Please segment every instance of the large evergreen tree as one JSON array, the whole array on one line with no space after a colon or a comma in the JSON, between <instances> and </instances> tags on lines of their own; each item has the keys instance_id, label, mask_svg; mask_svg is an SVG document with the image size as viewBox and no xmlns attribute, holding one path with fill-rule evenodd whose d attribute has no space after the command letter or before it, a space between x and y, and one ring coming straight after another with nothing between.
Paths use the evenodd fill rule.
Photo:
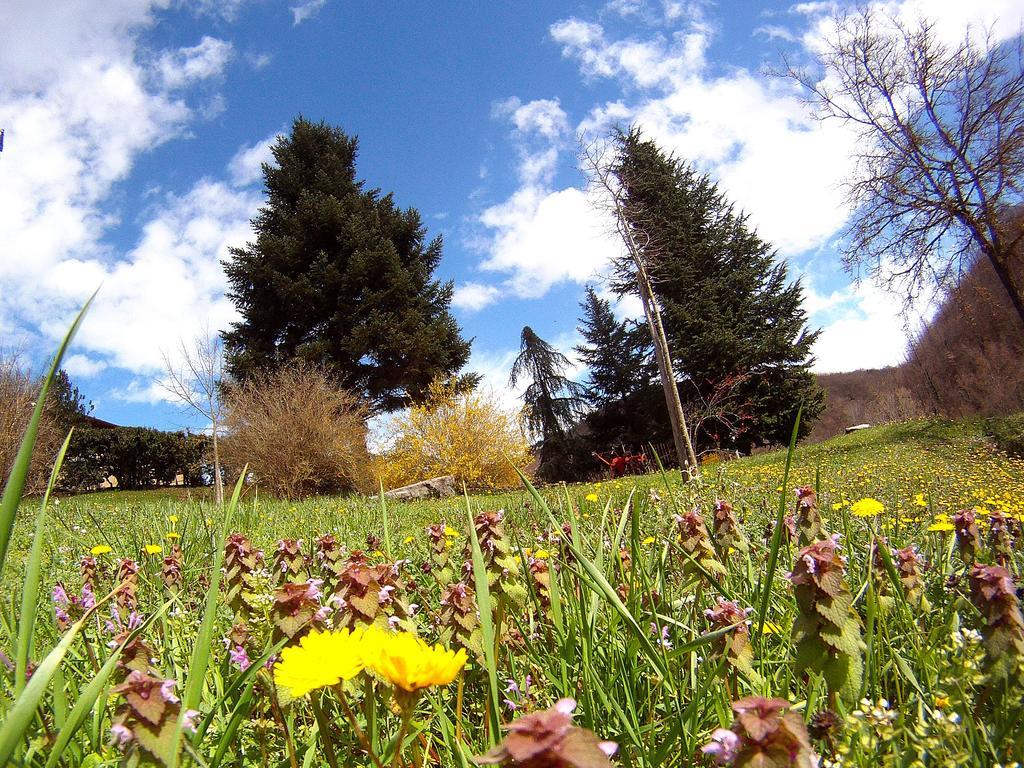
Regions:
<instances>
[{"instance_id":1,"label":"large evergreen tree","mask_svg":"<svg viewBox=\"0 0 1024 768\"><path fill-rule=\"evenodd\" d=\"M587 286L584 300L580 304L582 315L578 329L586 342L574 348L580 360L586 364L589 372L586 393L587 404L595 408L602 408L612 403L625 401L628 397L650 383L657 373L652 364L651 340L647 328L628 321L618 321L615 317L609 301L598 296L593 287Z\"/></svg>"},{"instance_id":2,"label":"large evergreen tree","mask_svg":"<svg viewBox=\"0 0 1024 768\"><path fill-rule=\"evenodd\" d=\"M513 387L526 378L531 380L523 395L527 428L541 441L538 475L548 480L569 478L573 474L568 435L569 431L583 411L585 388L566 376L570 363L566 356L540 338L528 325L522 329L520 354L514 362L510 375L510 383Z\"/></svg>"},{"instance_id":3,"label":"large evergreen tree","mask_svg":"<svg viewBox=\"0 0 1024 768\"><path fill-rule=\"evenodd\" d=\"M819 332L808 330L802 305L803 293L799 280L789 282L785 264L777 259L772 245L760 238L707 175L699 174L683 160L665 153L635 130L617 135L618 155L616 173L624 189L626 215L644 248L674 362L684 378L680 392L693 413L726 394L731 417L705 420L701 439L747 450L757 444L786 442L798 407L804 406L801 432L805 433L823 408L823 395L810 371L812 346ZM618 264L620 290L629 290L629 262Z\"/></svg>"},{"instance_id":4,"label":"large evergreen tree","mask_svg":"<svg viewBox=\"0 0 1024 768\"><path fill-rule=\"evenodd\" d=\"M363 394L378 410L394 410L421 396L432 380L459 372L469 358L469 347L449 310L453 285L432 278L443 252L440 236L429 241L417 210L398 208L390 195L368 188L356 176L357 139L324 123L313 123L299 117L288 137L279 137L273 148L275 164L263 167L267 201L253 221L257 239L242 248L234 248L224 266L241 319L224 335L229 376L240 381L296 358L326 366L341 385Z\"/></svg>"}]
</instances>

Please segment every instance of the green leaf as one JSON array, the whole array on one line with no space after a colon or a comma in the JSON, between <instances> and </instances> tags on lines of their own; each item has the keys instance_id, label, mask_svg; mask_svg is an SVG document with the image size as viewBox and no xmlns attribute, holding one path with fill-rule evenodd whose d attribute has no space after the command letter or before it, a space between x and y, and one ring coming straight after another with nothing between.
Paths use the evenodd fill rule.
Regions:
<instances>
[{"instance_id":1,"label":"green leaf","mask_svg":"<svg viewBox=\"0 0 1024 768\"><path fill-rule=\"evenodd\" d=\"M473 572L479 613L485 665L487 669L490 699L489 718L490 726L488 730L491 745L496 743L500 725L499 717L500 701L495 654L495 630L493 620L493 608L490 593L487 570L473 518L468 495L464 486L464 493L469 526L469 536L471 547Z\"/></svg>"},{"instance_id":2,"label":"green leaf","mask_svg":"<svg viewBox=\"0 0 1024 768\"><path fill-rule=\"evenodd\" d=\"M803 405L801 404L796 416L787 453L776 518L771 544L767 574L761 588L761 598L756 629L754 634L755 640L761 638L767 616L782 537L782 531L784 523L790 469L796 445Z\"/></svg>"},{"instance_id":3,"label":"green leaf","mask_svg":"<svg viewBox=\"0 0 1024 768\"><path fill-rule=\"evenodd\" d=\"M32 647L36 622L36 615L41 577L41 559L43 542L46 537L46 507L60 471L73 431L69 431L54 463L37 518L36 528L23 582L21 610L19 622L15 675L15 695L19 694L24 688L28 659Z\"/></svg>"},{"instance_id":4,"label":"green leaf","mask_svg":"<svg viewBox=\"0 0 1024 768\"><path fill-rule=\"evenodd\" d=\"M47 393L59 369L66 351L77 331L96 294L95 291L79 312L59 347L38 395L35 407L13 465L0 502L0 577L4 566L17 513L25 487Z\"/></svg>"},{"instance_id":5,"label":"green leaf","mask_svg":"<svg viewBox=\"0 0 1024 768\"><path fill-rule=\"evenodd\" d=\"M221 524L221 530L213 556L213 564L209 587L206 594L204 614L200 630L193 642L195 643L182 697L181 713L175 724L175 731L168 747L169 751L164 757L166 763L173 768L177 767L180 753L179 746L182 734L185 713L192 709L198 709L213 642L213 634L216 628L216 616L220 598L219 589L224 551L224 545L248 469L247 464L241 472Z\"/></svg>"}]
</instances>

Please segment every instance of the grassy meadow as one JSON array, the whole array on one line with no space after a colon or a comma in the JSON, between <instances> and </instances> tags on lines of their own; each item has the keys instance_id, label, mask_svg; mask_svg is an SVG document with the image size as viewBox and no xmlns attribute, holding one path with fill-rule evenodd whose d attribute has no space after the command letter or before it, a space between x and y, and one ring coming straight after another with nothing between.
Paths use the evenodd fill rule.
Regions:
<instances>
[{"instance_id":1,"label":"grassy meadow","mask_svg":"<svg viewBox=\"0 0 1024 768\"><path fill-rule=\"evenodd\" d=\"M0 750L15 765L471 765L506 737L502 726L568 698L576 702L574 725L618 746L609 762L626 766L755 765L855 765L859 766L1008 765L1024 760L1021 652L1010 595L981 593L969 566L999 562L1019 578L1024 500L1024 462L995 451L976 422L919 421L864 430L816 445L704 466L700 479L685 482L678 472L445 500L386 504L374 497L320 498L291 503L244 491L233 505L220 509L196 491L108 492L49 499L44 525L37 527L38 499L22 502L6 563L0 648L23 648L30 684L18 680L14 653L6 653ZM357 628L368 623L466 650L467 664L454 680L410 693L376 667L293 696L278 674L308 627ZM810 731L807 737L775 729L759 743L738 724L739 747L719 732L735 722L731 703L749 696L784 699ZM508 749L491 758L512 765L607 766L607 749L584 739L577 750L516 759ZM131 686L143 678L176 682L150 690ZM61 664L46 666L47 652L63 645Z\"/></svg>"}]
</instances>

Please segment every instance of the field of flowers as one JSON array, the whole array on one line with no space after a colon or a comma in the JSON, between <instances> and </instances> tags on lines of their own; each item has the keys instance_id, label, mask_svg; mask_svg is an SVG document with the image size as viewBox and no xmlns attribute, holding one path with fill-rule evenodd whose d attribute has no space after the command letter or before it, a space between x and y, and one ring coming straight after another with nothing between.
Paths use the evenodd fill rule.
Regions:
<instances>
[{"instance_id":1,"label":"field of flowers","mask_svg":"<svg viewBox=\"0 0 1024 768\"><path fill-rule=\"evenodd\" d=\"M294 504L243 493L224 509L182 494L95 494L22 503L6 559L0 647L4 650L0 763L16 765L399 766L503 764L525 766L850 766L1011 765L1024 759L1024 625L1018 601L1024 492L1024 463L994 451L975 424L921 421L867 430L814 446L705 466L699 480L684 481L678 472L506 494L393 505L374 498L322 498Z\"/></svg>"}]
</instances>

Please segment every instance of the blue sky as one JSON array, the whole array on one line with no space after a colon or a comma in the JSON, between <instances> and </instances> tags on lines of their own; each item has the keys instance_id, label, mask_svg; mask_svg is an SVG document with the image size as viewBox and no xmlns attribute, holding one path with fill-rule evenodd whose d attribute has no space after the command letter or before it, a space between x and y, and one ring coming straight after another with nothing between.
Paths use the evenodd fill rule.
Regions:
<instances>
[{"instance_id":1,"label":"blue sky","mask_svg":"<svg viewBox=\"0 0 1024 768\"><path fill-rule=\"evenodd\" d=\"M337 125L360 138L359 175L422 213L430 233L446 238L440 277L456 281L455 313L474 346L471 366L501 390L524 323L567 351L574 342L578 302L588 281L600 287L603 266L616 249L576 167L577 135L600 136L611 124L639 123L649 135L714 176L805 283L812 325L825 329L816 350L820 371L898 363L906 346L897 300L869 283L855 285L839 266L834 240L847 215L840 188L855 139L840 127L812 121L790 85L762 74L784 54L804 62L826 34L833 3L663 2L404 3L274 0L7 0L0 8L0 127L7 129L0 175L0 346L22 350L41 363L86 295L103 286L67 364L74 380L96 405L95 415L120 423L173 427L196 423L165 400L159 387L163 354L204 328L221 329L234 317L218 261L251 235L248 223L262 201L259 162L269 159L268 145L298 114ZM877 4L894 13L914 16L924 7L952 39L972 21L993 25L998 37L1018 31L1024 14L1014 1L905 0ZM617 308L624 317L638 311L628 300Z\"/></svg>"}]
</instances>

